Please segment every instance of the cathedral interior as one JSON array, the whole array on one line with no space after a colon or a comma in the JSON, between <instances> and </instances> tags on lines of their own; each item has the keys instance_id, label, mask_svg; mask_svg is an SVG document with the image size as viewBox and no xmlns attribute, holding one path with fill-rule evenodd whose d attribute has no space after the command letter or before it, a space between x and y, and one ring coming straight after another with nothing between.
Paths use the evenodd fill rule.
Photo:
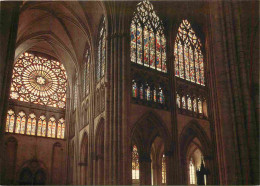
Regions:
<instances>
[{"instance_id":1,"label":"cathedral interior","mask_svg":"<svg viewBox=\"0 0 260 186\"><path fill-rule=\"evenodd\" d=\"M106 1L39 1L1 2L0 116L0 184L13 185L170 185L259 185L259 20L259 1L210 0L183 1L157 0L125 1L110 0Z\"/></svg>"}]
</instances>

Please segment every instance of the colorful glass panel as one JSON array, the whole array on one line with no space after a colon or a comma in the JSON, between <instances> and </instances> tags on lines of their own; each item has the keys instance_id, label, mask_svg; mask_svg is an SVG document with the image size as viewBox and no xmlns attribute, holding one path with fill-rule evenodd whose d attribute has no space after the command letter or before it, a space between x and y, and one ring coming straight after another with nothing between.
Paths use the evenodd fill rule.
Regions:
<instances>
[{"instance_id":1,"label":"colorful glass panel","mask_svg":"<svg viewBox=\"0 0 260 186\"><path fill-rule=\"evenodd\" d=\"M14 111L10 109L10 111L9 109L7 113L6 126L6 132L8 132L13 133L14 129L14 124L15 116Z\"/></svg>"},{"instance_id":2,"label":"colorful glass panel","mask_svg":"<svg viewBox=\"0 0 260 186\"><path fill-rule=\"evenodd\" d=\"M195 34L195 33L191 27L190 23L186 20L183 20L178 30L177 38L176 38L174 50L175 62L175 76L179 77L198 84L205 85L204 74L204 65L203 56L201 50L201 43L200 41Z\"/></svg>"},{"instance_id":3,"label":"colorful glass panel","mask_svg":"<svg viewBox=\"0 0 260 186\"><path fill-rule=\"evenodd\" d=\"M25 102L29 102L37 104L60 108L65 108L66 100L67 77L64 66L59 62L55 60L49 59L25 52L17 60L14 65L11 85L10 98Z\"/></svg>"},{"instance_id":4,"label":"colorful glass panel","mask_svg":"<svg viewBox=\"0 0 260 186\"><path fill-rule=\"evenodd\" d=\"M164 96L163 91L160 87L159 90L159 101L162 105L164 102Z\"/></svg>"},{"instance_id":5,"label":"colorful glass panel","mask_svg":"<svg viewBox=\"0 0 260 186\"><path fill-rule=\"evenodd\" d=\"M176 100L178 108L180 108L180 97L178 93L177 95L177 99Z\"/></svg>"},{"instance_id":6,"label":"colorful glass panel","mask_svg":"<svg viewBox=\"0 0 260 186\"><path fill-rule=\"evenodd\" d=\"M143 84L142 86L141 84L140 89L139 95L140 99L143 99Z\"/></svg>"},{"instance_id":7,"label":"colorful glass panel","mask_svg":"<svg viewBox=\"0 0 260 186\"><path fill-rule=\"evenodd\" d=\"M166 182L166 159L164 154L163 153L162 162L162 183L165 184Z\"/></svg>"},{"instance_id":8,"label":"colorful glass panel","mask_svg":"<svg viewBox=\"0 0 260 186\"><path fill-rule=\"evenodd\" d=\"M25 132L26 114L25 116L25 113L22 111L18 113L16 120L16 126L15 133L17 133L24 134Z\"/></svg>"},{"instance_id":9,"label":"colorful glass panel","mask_svg":"<svg viewBox=\"0 0 260 186\"><path fill-rule=\"evenodd\" d=\"M135 81L133 81L132 84L132 96L136 98L137 96L137 90L138 92L137 86Z\"/></svg>"},{"instance_id":10,"label":"colorful glass panel","mask_svg":"<svg viewBox=\"0 0 260 186\"><path fill-rule=\"evenodd\" d=\"M187 102L188 110L192 111L192 106L191 99L192 98L188 97Z\"/></svg>"},{"instance_id":11,"label":"colorful glass panel","mask_svg":"<svg viewBox=\"0 0 260 186\"><path fill-rule=\"evenodd\" d=\"M154 102L157 102L157 94L156 89L154 89L153 94L154 95L153 98Z\"/></svg>"},{"instance_id":12,"label":"colorful glass panel","mask_svg":"<svg viewBox=\"0 0 260 186\"><path fill-rule=\"evenodd\" d=\"M195 181L195 167L191 158L189 166L189 172L190 184L196 184Z\"/></svg>"},{"instance_id":13,"label":"colorful glass panel","mask_svg":"<svg viewBox=\"0 0 260 186\"><path fill-rule=\"evenodd\" d=\"M182 99L182 108L185 109L186 109L186 103L185 96L183 96Z\"/></svg>"},{"instance_id":14,"label":"colorful glass panel","mask_svg":"<svg viewBox=\"0 0 260 186\"><path fill-rule=\"evenodd\" d=\"M131 33L131 61L134 62L136 61L136 40L137 42L136 37L136 26L135 24L131 24L131 29L130 27L131 31L130 29Z\"/></svg>"},{"instance_id":15,"label":"colorful glass panel","mask_svg":"<svg viewBox=\"0 0 260 186\"><path fill-rule=\"evenodd\" d=\"M104 75L105 73L106 55L106 33L105 22L105 18L103 17L102 21L101 21L99 34L98 41L98 57L96 65L96 77L97 81L101 79Z\"/></svg>"},{"instance_id":16,"label":"colorful glass panel","mask_svg":"<svg viewBox=\"0 0 260 186\"><path fill-rule=\"evenodd\" d=\"M202 111L202 104L201 100L198 100L198 111L201 115Z\"/></svg>"},{"instance_id":17,"label":"colorful glass panel","mask_svg":"<svg viewBox=\"0 0 260 186\"><path fill-rule=\"evenodd\" d=\"M35 135L36 125L36 118L35 113L34 115L33 113L29 115L27 122L27 127L26 134L29 135Z\"/></svg>"},{"instance_id":18,"label":"colorful glass panel","mask_svg":"<svg viewBox=\"0 0 260 186\"><path fill-rule=\"evenodd\" d=\"M166 63L166 41L163 33L163 29L162 22L156 14L153 8L153 5L147 0L145 0L137 4L137 10L134 14L131 25L130 29L131 39L131 45L130 43L131 49L131 61L154 69L156 66L158 71L167 72Z\"/></svg>"},{"instance_id":19,"label":"colorful glass panel","mask_svg":"<svg viewBox=\"0 0 260 186\"><path fill-rule=\"evenodd\" d=\"M146 92L146 98L149 102L151 99L151 92L150 87L151 86L147 85Z\"/></svg>"},{"instance_id":20,"label":"colorful glass panel","mask_svg":"<svg viewBox=\"0 0 260 186\"><path fill-rule=\"evenodd\" d=\"M196 112L197 112L197 101L195 97L193 100L193 111Z\"/></svg>"},{"instance_id":21,"label":"colorful glass panel","mask_svg":"<svg viewBox=\"0 0 260 186\"><path fill-rule=\"evenodd\" d=\"M139 156L138 151L136 145L133 146L132 155L132 179L139 179Z\"/></svg>"}]
</instances>

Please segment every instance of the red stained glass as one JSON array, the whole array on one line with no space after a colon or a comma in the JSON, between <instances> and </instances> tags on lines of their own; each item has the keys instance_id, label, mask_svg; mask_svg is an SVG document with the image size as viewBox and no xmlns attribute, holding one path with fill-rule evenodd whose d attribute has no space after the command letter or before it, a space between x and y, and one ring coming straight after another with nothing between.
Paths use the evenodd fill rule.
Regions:
<instances>
[{"instance_id":1,"label":"red stained glass","mask_svg":"<svg viewBox=\"0 0 260 186\"><path fill-rule=\"evenodd\" d=\"M59 62L55 60L49 59L25 52L18 59L14 64L10 95L10 98L25 102L29 102L37 104L60 108L65 108L66 100L67 77L64 66Z\"/></svg>"},{"instance_id":2,"label":"red stained glass","mask_svg":"<svg viewBox=\"0 0 260 186\"><path fill-rule=\"evenodd\" d=\"M201 50L201 43L200 41L195 34L195 33L191 27L190 23L186 20L183 20L178 30L177 38L176 38L174 50L175 62L175 76L179 77L198 84L205 85L204 72L204 63L203 56Z\"/></svg>"},{"instance_id":3,"label":"red stained glass","mask_svg":"<svg viewBox=\"0 0 260 186\"><path fill-rule=\"evenodd\" d=\"M132 21L130 30L131 38L131 45L130 43L131 49L131 61L154 69L156 68L158 71L167 72L166 63L166 41L163 32L163 28L162 23L159 18L154 11L153 6L148 0L145 0L137 4L137 10L134 14Z\"/></svg>"}]
</instances>

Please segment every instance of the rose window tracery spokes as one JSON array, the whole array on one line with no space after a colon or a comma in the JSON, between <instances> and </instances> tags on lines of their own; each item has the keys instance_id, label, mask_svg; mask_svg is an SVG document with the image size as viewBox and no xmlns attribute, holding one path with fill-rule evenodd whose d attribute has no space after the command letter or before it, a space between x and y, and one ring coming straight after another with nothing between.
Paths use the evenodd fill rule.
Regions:
<instances>
[{"instance_id":1,"label":"rose window tracery spokes","mask_svg":"<svg viewBox=\"0 0 260 186\"><path fill-rule=\"evenodd\" d=\"M19 58L14 65L10 96L12 99L16 99L20 101L29 102L54 107L61 108L65 108L66 96L67 78L65 70L63 66L60 62L37 56L33 54L27 53L23 53Z\"/></svg>"}]
</instances>

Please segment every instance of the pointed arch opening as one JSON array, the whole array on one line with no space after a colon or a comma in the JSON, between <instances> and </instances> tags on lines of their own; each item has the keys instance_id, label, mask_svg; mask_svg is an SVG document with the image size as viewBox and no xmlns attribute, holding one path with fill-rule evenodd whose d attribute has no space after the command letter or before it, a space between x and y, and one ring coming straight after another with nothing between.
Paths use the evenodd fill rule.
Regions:
<instances>
[{"instance_id":1,"label":"pointed arch opening","mask_svg":"<svg viewBox=\"0 0 260 186\"><path fill-rule=\"evenodd\" d=\"M204 59L202 51L202 45L199 38L197 37L188 20L184 19L181 23L178 29L177 37L176 38L174 47L175 65L175 76L200 85L205 86L204 67Z\"/></svg>"},{"instance_id":2,"label":"pointed arch opening","mask_svg":"<svg viewBox=\"0 0 260 186\"><path fill-rule=\"evenodd\" d=\"M130 54L131 62L148 67L152 69L166 73L167 72L166 63L166 39L164 35L164 30L162 22L157 15L152 4L148 0L144 0L137 4L137 7L132 20L130 28L131 41L130 45L131 51L130 49Z\"/></svg>"}]
</instances>

